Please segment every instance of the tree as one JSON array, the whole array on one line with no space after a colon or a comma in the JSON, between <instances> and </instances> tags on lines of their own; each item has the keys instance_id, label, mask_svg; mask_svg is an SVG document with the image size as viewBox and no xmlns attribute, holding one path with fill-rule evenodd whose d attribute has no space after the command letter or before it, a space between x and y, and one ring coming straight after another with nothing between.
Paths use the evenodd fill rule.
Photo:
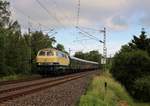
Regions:
<instances>
[{"instance_id":1,"label":"tree","mask_svg":"<svg viewBox=\"0 0 150 106\"><path fill-rule=\"evenodd\" d=\"M9 4L10 3L4 0L0 0L0 27L2 28L3 27L7 27L9 23L9 18L10 20L9 16L10 18L10 11L8 10Z\"/></svg>"},{"instance_id":2,"label":"tree","mask_svg":"<svg viewBox=\"0 0 150 106\"><path fill-rule=\"evenodd\" d=\"M148 79L149 81L150 75L150 70L149 72L150 66L150 56L149 47L150 41L148 37L146 36L144 31L142 31L140 36L139 37L133 36L133 40L129 43L123 46L119 52L115 54L112 65L111 72L115 79L121 82L132 96L136 99L143 101L150 101L150 91L149 89L150 85Z\"/></svg>"},{"instance_id":3,"label":"tree","mask_svg":"<svg viewBox=\"0 0 150 106\"><path fill-rule=\"evenodd\" d=\"M19 21L14 21L16 22L10 22L8 28L8 30L14 31L21 32L21 27L18 22Z\"/></svg>"},{"instance_id":4,"label":"tree","mask_svg":"<svg viewBox=\"0 0 150 106\"><path fill-rule=\"evenodd\" d=\"M76 52L74 56L81 59L85 59L85 54L81 51L77 52Z\"/></svg>"},{"instance_id":5,"label":"tree","mask_svg":"<svg viewBox=\"0 0 150 106\"><path fill-rule=\"evenodd\" d=\"M99 62L100 64L101 57L102 57L100 53L97 51L94 50L89 52L83 53L82 51L76 52L74 56L78 58L79 58L91 61Z\"/></svg>"},{"instance_id":6,"label":"tree","mask_svg":"<svg viewBox=\"0 0 150 106\"><path fill-rule=\"evenodd\" d=\"M101 57L101 55L98 51L92 50L94 51L90 51L89 54L90 57L89 58L90 61L95 61L100 63L102 55Z\"/></svg>"},{"instance_id":7,"label":"tree","mask_svg":"<svg viewBox=\"0 0 150 106\"><path fill-rule=\"evenodd\" d=\"M63 45L58 43L56 47L58 50L66 52L65 51L65 49Z\"/></svg>"},{"instance_id":8,"label":"tree","mask_svg":"<svg viewBox=\"0 0 150 106\"><path fill-rule=\"evenodd\" d=\"M32 62L33 59L34 61L37 54L37 53L40 49L47 48L51 48L56 41L54 37L52 37L50 38L47 34L43 34L40 30L40 33L39 31L23 34L21 32L21 28L18 22L19 21L13 21L9 18L11 14L11 13L8 8L9 8L9 4L7 1L1 0L0 1L0 76L5 76L15 74L31 74L34 69L34 73L36 69L36 65L35 62ZM60 44L57 46L63 50L64 50L64 46ZM32 68L32 72L31 70Z\"/></svg>"},{"instance_id":9,"label":"tree","mask_svg":"<svg viewBox=\"0 0 150 106\"><path fill-rule=\"evenodd\" d=\"M125 52L121 52L115 55L114 58L111 70L111 72L114 78L122 83L132 96L137 99L144 100L148 100L145 95L145 94L147 95L143 89L141 93L141 89L139 88L138 88L141 81L138 80L141 79L146 79L150 77L150 70L149 72L150 64L150 58L147 52L139 50L133 50L135 51ZM145 82L145 85L140 85L142 86L140 87L145 86L145 91L149 86L149 82ZM150 91L146 93L150 94ZM140 94L140 98L139 96Z\"/></svg>"},{"instance_id":10,"label":"tree","mask_svg":"<svg viewBox=\"0 0 150 106\"><path fill-rule=\"evenodd\" d=\"M130 43L128 43L129 48L134 49L138 49L143 50L148 52L150 56L150 38L147 38L147 35L144 34L147 33L143 30L142 30L140 35L138 36L140 37L135 36L134 34L133 39Z\"/></svg>"},{"instance_id":11,"label":"tree","mask_svg":"<svg viewBox=\"0 0 150 106\"><path fill-rule=\"evenodd\" d=\"M55 39L56 38L51 38L47 35L45 35L41 32L36 31L36 32L31 33L31 37L30 35L31 38L28 37L29 39L25 41L27 41L29 45L31 45L32 52L32 56L34 59L36 55L39 50L45 48L49 48L53 46L52 44L56 42ZM27 38L27 36L25 37Z\"/></svg>"},{"instance_id":12,"label":"tree","mask_svg":"<svg viewBox=\"0 0 150 106\"><path fill-rule=\"evenodd\" d=\"M1 28L0 29L0 75L1 77L4 73L5 75L5 66L6 68L5 63L5 55L6 57L5 50L6 49L5 42L5 37L6 33L7 33L5 29Z\"/></svg>"},{"instance_id":13,"label":"tree","mask_svg":"<svg viewBox=\"0 0 150 106\"><path fill-rule=\"evenodd\" d=\"M36 71L37 69L35 62L35 59L37 54L39 50L45 48L49 48L53 47L53 45L56 41L54 37L50 38L49 36L44 34L40 31L41 32L35 31L37 32L32 32L29 34L24 34L24 38L27 45L29 49L30 55L28 62L31 62L32 72L34 73L38 72Z\"/></svg>"}]
</instances>

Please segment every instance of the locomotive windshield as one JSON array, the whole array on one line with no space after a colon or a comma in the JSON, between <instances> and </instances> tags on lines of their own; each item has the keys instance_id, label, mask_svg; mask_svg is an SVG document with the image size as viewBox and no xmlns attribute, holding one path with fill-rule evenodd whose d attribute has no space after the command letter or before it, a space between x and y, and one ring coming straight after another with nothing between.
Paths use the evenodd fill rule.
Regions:
<instances>
[{"instance_id":1,"label":"locomotive windshield","mask_svg":"<svg viewBox=\"0 0 150 106\"><path fill-rule=\"evenodd\" d=\"M45 51L40 51L39 54L39 56L45 56Z\"/></svg>"},{"instance_id":2,"label":"locomotive windshield","mask_svg":"<svg viewBox=\"0 0 150 106\"><path fill-rule=\"evenodd\" d=\"M47 56L53 56L53 52L51 51L47 51Z\"/></svg>"},{"instance_id":3,"label":"locomotive windshield","mask_svg":"<svg viewBox=\"0 0 150 106\"><path fill-rule=\"evenodd\" d=\"M48 50L44 50L40 51L38 55L41 56L53 56L54 55L52 51Z\"/></svg>"}]
</instances>

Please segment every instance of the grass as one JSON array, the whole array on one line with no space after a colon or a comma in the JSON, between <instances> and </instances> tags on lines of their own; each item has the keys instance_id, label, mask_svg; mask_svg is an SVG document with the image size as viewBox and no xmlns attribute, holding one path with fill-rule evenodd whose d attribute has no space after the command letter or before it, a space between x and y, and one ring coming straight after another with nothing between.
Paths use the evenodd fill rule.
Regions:
<instances>
[{"instance_id":1,"label":"grass","mask_svg":"<svg viewBox=\"0 0 150 106\"><path fill-rule=\"evenodd\" d=\"M17 74L13 74L15 75L3 76L5 77L0 77L0 81L4 81L13 80L25 79L35 77L39 75L29 75Z\"/></svg>"},{"instance_id":2,"label":"grass","mask_svg":"<svg viewBox=\"0 0 150 106\"><path fill-rule=\"evenodd\" d=\"M86 94L82 96L81 96L79 104L79 106L119 106L121 104L125 104L122 106L136 106L133 101L133 100L128 94L124 88L124 87L119 84L119 83L115 81L109 73L103 73L99 76L94 77L94 78L91 83L91 84L87 90ZM104 83L107 82L107 88L105 89ZM138 105L141 106L143 105Z\"/></svg>"},{"instance_id":3,"label":"grass","mask_svg":"<svg viewBox=\"0 0 150 106\"><path fill-rule=\"evenodd\" d=\"M150 106L150 103L135 103L135 106Z\"/></svg>"}]
</instances>

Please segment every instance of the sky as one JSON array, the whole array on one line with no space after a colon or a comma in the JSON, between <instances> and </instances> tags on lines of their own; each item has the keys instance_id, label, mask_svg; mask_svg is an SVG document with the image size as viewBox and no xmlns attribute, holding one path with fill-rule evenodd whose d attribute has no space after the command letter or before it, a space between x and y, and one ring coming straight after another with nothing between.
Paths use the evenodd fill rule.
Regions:
<instances>
[{"instance_id":1,"label":"sky","mask_svg":"<svg viewBox=\"0 0 150 106\"><path fill-rule=\"evenodd\" d=\"M81 34L79 29L76 28L77 25L82 31L87 32L95 37L100 40L103 40L103 33L98 30L103 30L104 26L106 28L106 32L107 40L106 38L107 52L108 56L113 55L120 49L122 45L126 44L131 41L133 35L139 35L142 28L145 28L146 33L149 34L150 20L150 0L7 0L10 2L10 9L12 13L12 19L17 20L20 24L23 32L27 32L28 27L33 31L38 30L42 30L43 32L55 37L58 43L62 43L67 51L71 48L71 55L78 51L87 52L93 50L97 50L101 53L103 53L103 45L97 41L89 38L85 35ZM79 1L80 1L80 10L78 15ZM50 32L50 29L54 29L54 30ZM52 34L56 32L56 34Z\"/></svg>"}]
</instances>

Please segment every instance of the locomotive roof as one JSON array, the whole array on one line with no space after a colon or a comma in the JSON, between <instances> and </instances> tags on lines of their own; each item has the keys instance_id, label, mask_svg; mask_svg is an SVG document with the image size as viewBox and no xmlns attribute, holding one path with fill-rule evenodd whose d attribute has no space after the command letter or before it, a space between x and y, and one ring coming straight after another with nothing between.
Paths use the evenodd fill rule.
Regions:
<instances>
[{"instance_id":1,"label":"locomotive roof","mask_svg":"<svg viewBox=\"0 0 150 106\"><path fill-rule=\"evenodd\" d=\"M59 51L57 49L53 48L45 48L40 50L52 50Z\"/></svg>"},{"instance_id":2,"label":"locomotive roof","mask_svg":"<svg viewBox=\"0 0 150 106\"><path fill-rule=\"evenodd\" d=\"M71 56L70 57L71 59L83 62L95 64L98 64L98 62L89 61L82 59Z\"/></svg>"}]
</instances>

